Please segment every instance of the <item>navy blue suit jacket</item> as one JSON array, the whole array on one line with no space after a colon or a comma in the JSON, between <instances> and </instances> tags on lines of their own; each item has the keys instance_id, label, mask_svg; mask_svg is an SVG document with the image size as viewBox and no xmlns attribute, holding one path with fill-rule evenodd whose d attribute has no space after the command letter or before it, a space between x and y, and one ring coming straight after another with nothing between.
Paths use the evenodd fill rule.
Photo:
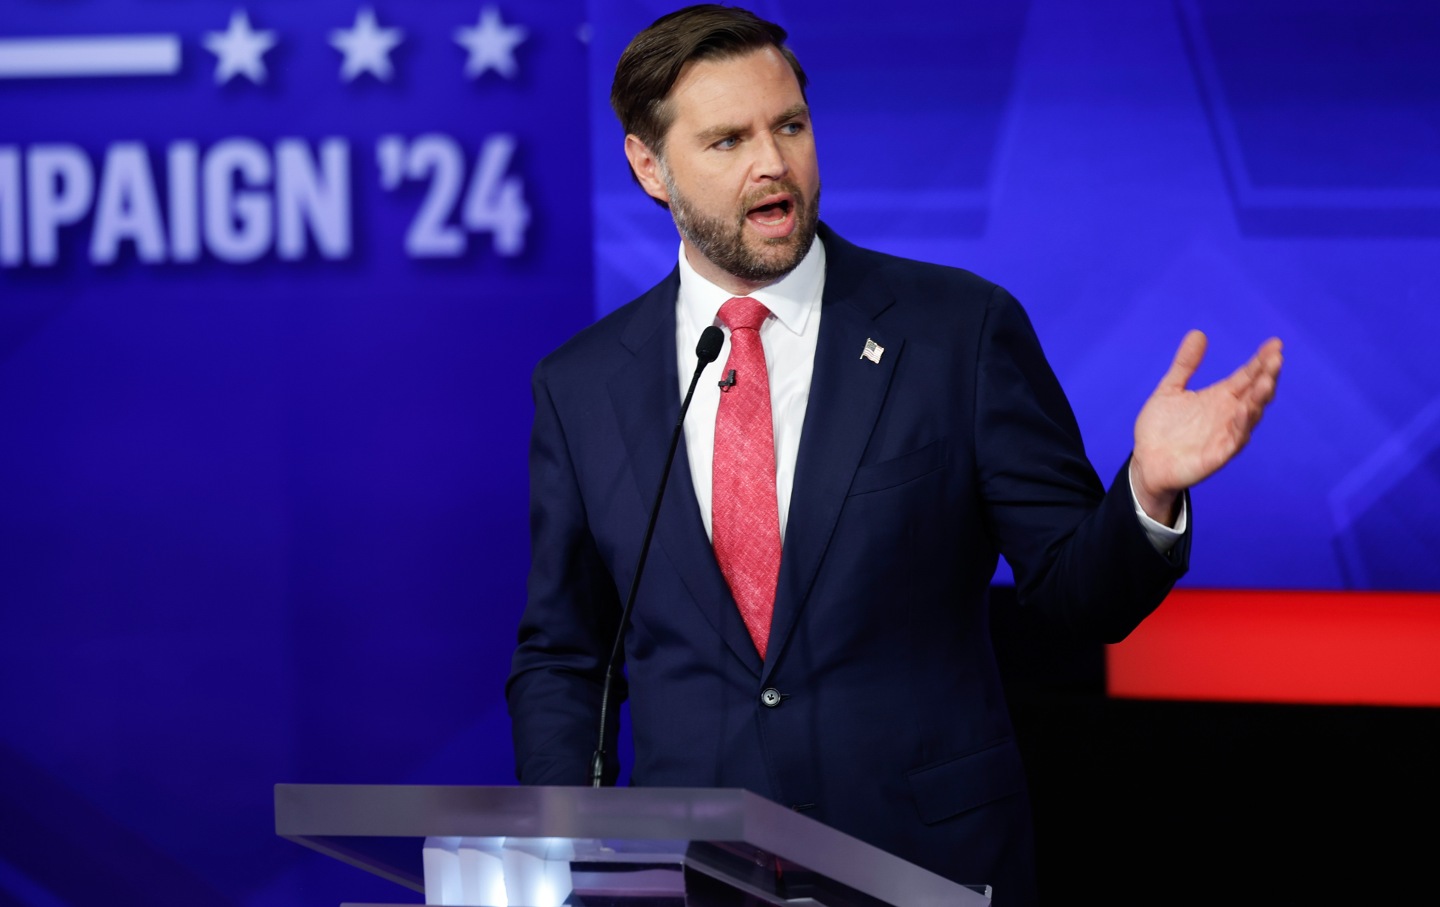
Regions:
<instances>
[{"instance_id":1,"label":"navy blue suit jacket","mask_svg":"<svg viewBox=\"0 0 1440 907\"><path fill-rule=\"evenodd\" d=\"M1019 600L1039 619L1098 640L1118 641L1159 604L1187 564L1188 536L1167 556L1156 552L1137 521L1124 473L1107 494L1086 458L1073 414L1020 305L1004 290L963 270L913 262L857 248L821 226L828 267L811 393L801 439L767 658L762 662L743 625L704 532L682 446L668 488L624 647L637 785L744 787L960 882L993 884L1000 907L1034 899L1031 818L1022 767L991 646L986 593L1001 552L1013 567ZM585 330L537 366L531 459L533 558L528 597L508 687L519 778L529 784L585 784L596 741L600 684L680 405L674 323L678 273ZM860 356L868 338L885 348L878 364Z\"/></svg>"}]
</instances>

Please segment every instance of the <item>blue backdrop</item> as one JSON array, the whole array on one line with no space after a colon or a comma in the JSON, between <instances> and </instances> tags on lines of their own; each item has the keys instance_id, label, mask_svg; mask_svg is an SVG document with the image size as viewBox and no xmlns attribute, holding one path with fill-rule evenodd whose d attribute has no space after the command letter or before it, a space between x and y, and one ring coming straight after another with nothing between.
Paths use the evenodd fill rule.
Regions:
<instances>
[{"instance_id":1,"label":"blue backdrop","mask_svg":"<svg viewBox=\"0 0 1440 907\"><path fill-rule=\"evenodd\" d=\"M618 0L434 0L424 3L257 0L5 0L0 15L0 903L309 904L398 897L400 891L273 836L270 787L277 781L508 783L513 773L501 688L523 595L527 555L524 470L532 364L580 326L644 290L672 267L679 242L667 217L630 183L606 97L615 59L632 34L677 4ZM787 26L810 76L828 223L859 244L970 268L1010 288L1026 305L1075 406L1097 469L1108 479L1128 452L1132 419L1189 326L1208 331L1213 348L1199 379L1216 380L1273 333L1288 343L1282 392L1248 452L1196 492L1193 586L1440 590L1440 376L1430 364L1440 282L1440 10L1426 0L1042 0L1003 2L765 0L753 8Z\"/></svg>"}]
</instances>

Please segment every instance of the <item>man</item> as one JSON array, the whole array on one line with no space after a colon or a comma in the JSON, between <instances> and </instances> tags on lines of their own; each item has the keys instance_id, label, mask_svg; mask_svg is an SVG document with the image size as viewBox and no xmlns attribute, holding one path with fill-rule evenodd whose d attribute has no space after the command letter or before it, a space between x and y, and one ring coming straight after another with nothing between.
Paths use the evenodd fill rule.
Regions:
<instances>
[{"instance_id":1,"label":"man","mask_svg":"<svg viewBox=\"0 0 1440 907\"><path fill-rule=\"evenodd\" d=\"M988 635L986 591L1001 552L1013 566L1021 607L1080 636L1118 641L1158 605L1186 567L1189 545L1186 491L1240 450L1273 394L1282 357L1274 339L1229 379L1195 393L1184 388L1203 355L1204 337L1193 331L1136 422L1134 453L1107 494L1086 458L1071 410L1019 305L1002 289L966 272L856 249L817 221L820 184L803 72L780 28L739 9L699 5L661 18L633 41L618 64L611 100L626 131L625 152L640 188L670 210L682 239L677 269L653 290L583 331L537 367L531 462L533 559L528 600L508 688L520 781L535 784L586 784L598 729L601 684L683 394L694 367L696 340L712 324L727 330L719 380L700 381L624 641L625 674L617 695L630 694L636 785L744 787L962 883L990 883L1001 907L1035 899L1028 795Z\"/></svg>"}]
</instances>

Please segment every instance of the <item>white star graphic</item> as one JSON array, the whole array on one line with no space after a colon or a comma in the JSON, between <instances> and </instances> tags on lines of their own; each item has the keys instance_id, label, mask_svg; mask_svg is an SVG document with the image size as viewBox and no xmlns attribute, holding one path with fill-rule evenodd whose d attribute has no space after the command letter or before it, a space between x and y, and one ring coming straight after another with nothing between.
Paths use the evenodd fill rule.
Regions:
<instances>
[{"instance_id":1,"label":"white star graphic","mask_svg":"<svg viewBox=\"0 0 1440 907\"><path fill-rule=\"evenodd\" d=\"M455 40L469 51L466 67L466 75L473 80L489 69L493 69L506 78L513 78L518 71L514 55L514 48L526 39L527 31L523 26L504 24L497 9L487 6L482 11L477 25L473 27L462 27L455 32Z\"/></svg>"},{"instance_id":2,"label":"white star graphic","mask_svg":"<svg viewBox=\"0 0 1440 907\"><path fill-rule=\"evenodd\" d=\"M397 28L380 28L372 9L366 7L358 10L353 26L349 29L338 29L331 32L330 43L344 54L341 76L345 82L352 81L365 72L369 72L381 81L388 81L394 72L389 58L390 52L402 41L403 31Z\"/></svg>"},{"instance_id":3,"label":"white star graphic","mask_svg":"<svg viewBox=\"0 0 1440 907\"><path fill-rule=\"evenodd\" d=\"M267 74L262 55L274 46L276 39L273 31L253 31L246 12L242 9L232 13L226 32L207 32L203 41L205 48L217 56L215 79L216 83L224 84L237 75L244 75L257 84L263 82Z\"/></svg>"}]
</instances>

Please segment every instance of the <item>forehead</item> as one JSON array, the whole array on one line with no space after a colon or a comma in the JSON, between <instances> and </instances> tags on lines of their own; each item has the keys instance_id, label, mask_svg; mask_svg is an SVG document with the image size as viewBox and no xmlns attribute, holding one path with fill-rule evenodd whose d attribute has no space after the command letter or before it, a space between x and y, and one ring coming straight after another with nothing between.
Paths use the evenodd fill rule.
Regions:
<instances>
[{"instance_id":1,"label":"forehead","mask_svg":"<svg viewBox=\"0 0 1440 907\"><path fill-rule=\"evenodd\" d=\"M705 129L716 124L748 125L755 121L765 121L804 103L804 96L793 70L777 48L769 46L738 56L690 61L682 70L667 97L673 113L672 129L688 132Z\"/></svg>"}]
</instances>

